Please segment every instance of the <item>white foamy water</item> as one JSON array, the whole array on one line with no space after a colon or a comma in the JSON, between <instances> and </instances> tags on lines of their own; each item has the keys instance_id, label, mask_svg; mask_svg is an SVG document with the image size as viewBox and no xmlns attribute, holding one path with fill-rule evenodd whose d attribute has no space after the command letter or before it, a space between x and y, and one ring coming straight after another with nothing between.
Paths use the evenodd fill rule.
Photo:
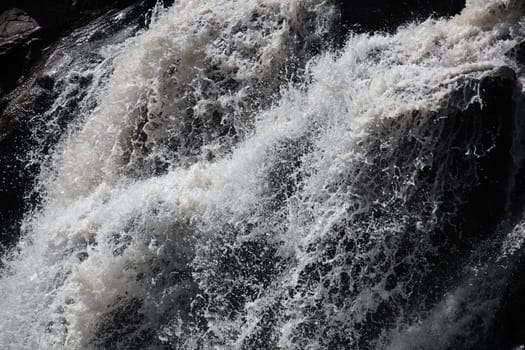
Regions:
<instances>
[{"instance_id":1,"label":"white foamy water","mask_svg":"<svg viewBox=\"0 0 525 350\"><path fill-rule=\"evenodd\" d=\"M455 19L456 22L460 24L469 24L483 27L487 27L515 20L520 18L525 10L525 2L522 0L500 0L496 1L476 0L467 0L465 9Z\"/></svg>"},{"instance_id":2,"label":"white foamy water","mask_svg":"<svg viewBox=\"0 0 525 350\"><path fill-rule=\"evenodd\" d=\"M348 349L393 348L446 348L451 343L430 341L432 332L420 332L416 342L414 320L429 314L421 290L423 284L435 271L430 261L445 204L456 205L450 194L472 186L475 171L466 165L463 174L454 174L450 144L458 147L457 155L485 152L474 144L455 145L446 121L481 100L476 88L479 80L498 67L517 65L505 54L521 40L524 32L516 10L523 2L470 2L464 13L453 19L431 19L399 29L395 34L350 35L343 49L333 54L323 45L337 21L337 10L321 0L205 1L177 1L170 10L159 10L149 29L119 45L103 48L107 60L91 69L99 76L112 72L96 93L97 106L86 105L43 169L38 188L43 198L42 208L26 215L21 243L7 260L0 282L0 345L6 349L265 349L327 349L344 345ZM459 293L437 302L427 322L441 328ZM493 14L503 3L513 19ZM457 94L468 81L472 89ZM432 180L423 180L430 168Z\"/></svg>"}]
</instances>

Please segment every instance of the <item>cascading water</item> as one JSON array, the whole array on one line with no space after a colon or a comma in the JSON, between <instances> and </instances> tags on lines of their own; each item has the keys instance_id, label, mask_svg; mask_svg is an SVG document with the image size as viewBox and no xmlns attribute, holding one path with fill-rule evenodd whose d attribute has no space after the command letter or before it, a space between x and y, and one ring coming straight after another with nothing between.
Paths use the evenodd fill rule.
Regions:
<instances>
[{"instance_id":1,"label":"cascading water","mask_svg":"<svg viewBox=\"0 0 525 350\"><path fill-rule=\"evenodd\" d=\"M518 212L499 218L493 228L484 217L477 222L469 202L479 199L486 187L487 168L497 157L509 158L504 172L512 181L497 181L506 208L510 208L521 171L520 132L507 141L505 130L520 124L521 68L510 53L525 37L525 22L521 21L523 1L469 1L463 13L451 19L431 19L399 28L394 34L349 34L343 47L335 50L331 40L340 16L334 4L319 0L287 1L180 0L167 10L156 8L150 27L122 42L108 42L97 51L95 61L60 60L69 74L55 103L39 117L52 122L36 123L34 135L52 135L57 141L43 158L41 140L31 161L42 167L34 191L42 203L26 214L18 247L6 254L0 282L0 344L3 349L480 349L486 344L504 288L522 259L523 227ZM74 113L68 116L66 131L57 126L79 78L88 75L87 93L76 97ZM498 84L499 100L510 113L493 106L491 85ZM121 39L134 33L118 32Z\"/></svg>"}]
</instances>

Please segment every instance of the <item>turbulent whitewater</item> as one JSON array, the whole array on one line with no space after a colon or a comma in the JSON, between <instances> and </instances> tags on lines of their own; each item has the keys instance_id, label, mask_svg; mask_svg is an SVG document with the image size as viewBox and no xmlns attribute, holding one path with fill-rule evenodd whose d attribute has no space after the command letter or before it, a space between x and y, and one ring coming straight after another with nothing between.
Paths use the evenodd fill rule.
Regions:
<instances>
[{"instance_id":1,"label":"turbulent whitewater","mask_svg":"<svg viewBox=\"0 0 525 350\"><path fill-rule=\"evenodd\" d=\"M179 0L170 9L155 8L150 26L136 33L124 31L92 53L97 59L50 56L48 74L62 74L64 87L51 108L35 118L35 145L28 162L41 168L33 192L40 202L25 214L20 243L5 256L0 282L0 348L9 349L478 349L491 328L510 269L522 257L525 223L506 217L487 234L474 236L479 227L462 222L465 203L486 177L483 160L498 152L499 120L482 117L491 111L484 83L497 76L509 76L515 126L520 124L521 79L510 74L522 69L510 53L525 37L524 4L519 1L467 1L467 8L457 16L405 24L394 33L348 34L341 46L335 33L341 17L335 4L319 0ZM71 98L71 89L85 78L85 89L63 131L61 110ZM519 133L513 136L508 174L517 175L525 158ZM512 208L516 183L509 181L502 186L506 208Z\"/></svg>"}]
</instances>

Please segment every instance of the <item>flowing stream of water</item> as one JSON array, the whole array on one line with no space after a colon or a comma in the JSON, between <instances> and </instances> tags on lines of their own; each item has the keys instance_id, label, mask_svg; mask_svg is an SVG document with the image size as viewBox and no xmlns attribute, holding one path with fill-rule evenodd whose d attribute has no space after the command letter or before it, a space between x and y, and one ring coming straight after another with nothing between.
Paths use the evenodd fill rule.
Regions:
<instances>
[{"instance_id":1,"label":"flowing stream of water","mask_svg":"<svg viewBox=\"0 0 525 350\"><path fill-rule=\"evenodd\" d=\"M41 168L34 190L42 203L25 214L20 243L3 258L5 266L0 273L0 348L10 349L473 349L490 327L500 288L510 273L499 265L510 265L522 256L523 224L498 226L489 240L468 240L453 229L465 197L461 197L479 182L477 160L492 153L494 145L481 135L475 116L464 129L458 125L468 119L461 114L484 105L480 82L502 66L521 71L514 59L506 54L525 38L525 22L521 21L523 1L467 1L467 7L458 17L427 20L402 26L393 34L349 34L342 48L334 49L331 40L339 19L337 7L322 0L180 0L168 9L156 8L150 25L136 34L128 31L94 51L95 59L52 56L54 73L71 76L35 135L58 133L57 120L80 79L90 77L71 117L45 158L36 146L30 160ZM515 159L520 162L519 141L514 142ZM489 256L484 264L476 264L475 256ZM517 79L515 96L522 93Z\"/></svg>"}]
</instances>

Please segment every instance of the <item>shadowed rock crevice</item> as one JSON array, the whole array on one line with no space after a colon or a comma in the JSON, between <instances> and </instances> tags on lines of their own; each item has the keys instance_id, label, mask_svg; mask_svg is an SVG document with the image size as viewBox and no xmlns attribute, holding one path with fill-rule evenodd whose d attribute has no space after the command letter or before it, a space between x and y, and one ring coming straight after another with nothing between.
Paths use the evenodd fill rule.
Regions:
<instances>
[{"instance_id":1,"label":"shadowed rock crevice","mask_svg":"<svg viewBox=\"0 0 525 350\"><path fill-rule=\"evenodd\" d=\"M385 0L370 0L366 1L346 0L336 0L340 5L342 12L342 20L344 25L349 28L360 32L375 31L394 31L398 26L411 21L425 19L430 16L439 17L457 15L465 6L465 0L401 0L397 1Z\"/></svg>"}]
</instances>

